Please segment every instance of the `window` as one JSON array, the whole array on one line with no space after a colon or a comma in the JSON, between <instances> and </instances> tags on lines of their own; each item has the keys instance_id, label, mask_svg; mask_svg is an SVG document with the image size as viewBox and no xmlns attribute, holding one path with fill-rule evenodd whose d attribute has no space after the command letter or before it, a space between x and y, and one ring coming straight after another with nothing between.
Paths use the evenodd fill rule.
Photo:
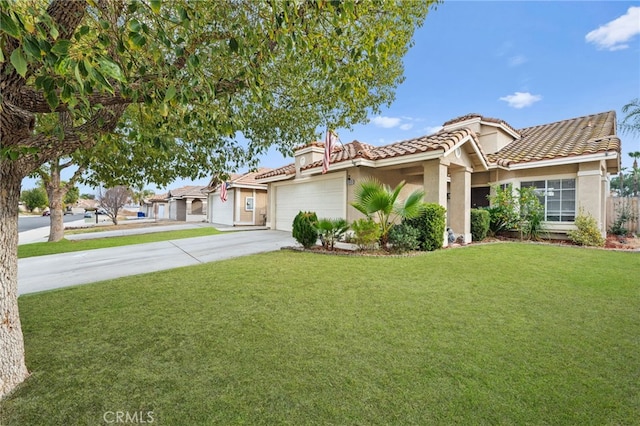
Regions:
<instances>
[{"instance_id":1,"label":"window","mask_svg":"<svg viewBox=\"0 0 640 426\"><path fill-rule=\"evenodd\" d=\"M545 221L557 222L561 221L571 222L575 220L576 200L575 179L556 179L554 180L529 181L521 182L521 187L533 187L539 198L541 203L545 208Z\"/></svg>"},{"instance_id":2,"label":"window","mask_svg":"<svg viewBox=\"0 0 640 426\"><path fill-rule=\"evenodd\" d=\"M246 197L245 200L245 211L253 211L254 209L254 198L252 197Z\"/></svg>"}]
</instances>

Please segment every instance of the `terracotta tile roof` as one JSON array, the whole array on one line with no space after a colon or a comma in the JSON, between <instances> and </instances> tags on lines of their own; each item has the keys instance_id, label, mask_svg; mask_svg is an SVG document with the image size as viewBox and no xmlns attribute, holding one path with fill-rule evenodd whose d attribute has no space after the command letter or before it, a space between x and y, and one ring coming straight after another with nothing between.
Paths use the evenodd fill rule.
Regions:
<instances>
[{"instance_id":1,"label":"terracotta tile roof","mask_svg":"<svg viewBox=\"0 0 640 426\"><path fill-rule=\"evenodd\" d=\"M444 152L449 150L466 137L470 136L475 138L472 132L465 128L448 131L442 131L435 134L402 141L388 145L377 147L356 141L340 146L335 147L332 154L330 163L333 164L349 160L354 160L360 158L370 160L379 160L389 158L393 158L439 150ZM321 166L323 160L319 160L305 166L300 170L305 170Z\"/></svg>"},{"instance_id":2,"label":"terracotta tile roof","mask_svg":"<svg viewBox=\"0 0 640 426\"><path fill-rule=\"evenodd\" d=\"M486 122L490 122L498 124L501 124L516 133L519 132L514 127L510 125L505 121L500 119L482 116L481 114L473 113L468 114L452 119L444 123L443 126L447 126L453 124L475 118L480 118L480 120Z\"/></svg>"},{"instance_id":3,"label":"terracotta tile roof","mask_svg":"<svg viewBox=\"0 0 640 426\"><path fill-rule=\"evenodd\" d=\"M147 199L148 202L156 202L167 201L168 195L168 193L165 193L161 194L155 194Z\"/></svg>"},{"instance_id":4,"label":"terracotta tile roof","mask_svg":"<svg viewBox=\"0 0 640 426\"><path fill-rule=\"evenodd\" d=\"M257 180L276 176L285 175L295 175L296 172L295 167L295 163L290 163L288 165L268 171L269 172L262 173L256 176Z\"/></svg>"},{"instance_id":5,"label":"terracotta tile roof","mask_svg":"<svg viewBox=\"0 0 640 426\"><path fill-rule=\"evenodd\" d=\"M239 175L232 176L230 180L231 184L263 184L255 179L258 176L272 171L272 169L263 167L264 168L259 168L255 171L249 172Z\"/></svg>"},{"instance_id":6,"label":"terracotta tile roof","mask_svg":"<svg viewBox=\"0 0 640 426\"><path fill-rule=\"evenodd\" d=\"M174 198L179 198L187 196L198 197L204 196L202 191L207 188L203 186L185 186L180 188L170 190L167 197Z\"/></svg>"},{"instance_id":7,"label":"terracotta tile roof","mask_svg":"<svg viewBox=\"0 0 640 426\"><path fill-rule=\"evenodd\" d=\"M522 137L514 141L496 153L488 155L489 161L501 166L508 166L512 164L600 153L608 151L620 151L620 140L616 135L616 117L614 111L601 113L525 128L518 130Z\"/></svg>"},{"instance_id":8,"label":"terracotta tile roof","mask_svg":"<svg viewBox=\"0 0 640 426\"><path fill-rule=\"evenodd\" d=\"M500 166L549 159L584 155L610 151L620 151L620 141L616 134L616 119L614 111L601 113L517 130L503 120L482 116L478 114L469 114L447 121L444 126L461 122L474 118L503 125L520 136L497 153L486 155L474 132L466 128L443 131L433 134L378 147L356 141L335 147L331 155L331 164L358 159L377 160L389 158L395 158L437 150L448 151L465 138L469 136L473 138L481 156L487 163ZM255 176L259 179L283 175L295 175L295 163L286 166ZM323 161L319 160L306 165L301 170L306 170L322 166ZM325 147L322 142L314 142L308 146Z\"/></svg>"}]
</instances>

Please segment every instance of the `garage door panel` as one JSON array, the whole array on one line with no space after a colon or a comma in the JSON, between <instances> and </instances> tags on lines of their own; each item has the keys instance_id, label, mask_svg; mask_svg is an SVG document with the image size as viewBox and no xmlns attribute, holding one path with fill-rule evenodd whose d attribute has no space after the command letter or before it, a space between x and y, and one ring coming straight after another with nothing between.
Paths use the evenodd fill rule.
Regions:
<instances>
[{"instance_id":1,"label":"garage door panel","mask_svg":"<svg viewBox=\"0 0 640 426\"><path fill-rule=\"evenodd\" d=\"M212 214L210 220L211 223L221 224L225 225L234 226L233 219L234 205L235 201L234 199L235 191L232 190L228 192L227 198L226 202L221 201L217 193L213 198L212 206L211 210Z\"/></svg>"},{"instance_id":2,"label":"garage door panel","mask_svg":"<svg viewBox=\"0 0 640 426\"><path fill-rule=\"evenodd\" d=\"M316 213L319 218L344 218L346 213L346 195L345 180L341 177L335 178L318 180L313 182L297 183L278 186L276 190L276 229L291 231L293 220L299 211L311 211Z\"/></svg>"}]
</instances>

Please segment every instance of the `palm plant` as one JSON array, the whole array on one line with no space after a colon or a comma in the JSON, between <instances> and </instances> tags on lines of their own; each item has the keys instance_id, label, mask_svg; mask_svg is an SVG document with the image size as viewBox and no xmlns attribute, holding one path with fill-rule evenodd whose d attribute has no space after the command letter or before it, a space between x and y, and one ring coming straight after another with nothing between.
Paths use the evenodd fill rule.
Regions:
<instances>
[{"instance_id":1,"label":"palm plant","mask_svg":"<svg viewBox=\"0 0 640 426\"><path fill-rule=\"evenodd\" d=\"M399 219L416 217L420 212L424 195L424 191L420 190L414 190L402 203L398 199L399 195L406 183L405 181L400 182L394 189L374 179L369 179L360 183L355 191L354 197L355 201L350 204L369 218L376 218L381 230L380 242L382 247L387 248L389 232L393 224Z\"/></svg>"},{"instance_id":2,"label":"palm plant","mask_svg":"<svg viewBox=\"0 0 640 426\"><path fill-rule=\"evenodd\" d=\"M633 195L636 196L638 195L638 175L640 174L640 170L638 168L638 160L640 157L640 151L636 151L634 152L629 152L629 156L633 158L634 159L633 164L633 168L632 172L633 176Z\"/></svg>"},{"instance_id":3,"label":"palm plant","mask_svg":"<svg viewBox=\"0 0 640 426\"><path fill-rule=\"evenodd\" d=\"M622 107L622 112L626 114L624 119L619 125L620 130L625 133L640 134L640 98L634 98L631 102L627 104Z\"/></svg>"},{"instance_id":4,"label":"palm plant","mask_svg":"<svg viewBox=\"0 0 640 426\"><path fill-rule=\"evenodd\" d=\"M333 219L321 218L313 225L317 232L324 247L329 250L334 250L335 243L341 241L349 227L347 221L343 219Z\"/></svg>"}]
</instances>

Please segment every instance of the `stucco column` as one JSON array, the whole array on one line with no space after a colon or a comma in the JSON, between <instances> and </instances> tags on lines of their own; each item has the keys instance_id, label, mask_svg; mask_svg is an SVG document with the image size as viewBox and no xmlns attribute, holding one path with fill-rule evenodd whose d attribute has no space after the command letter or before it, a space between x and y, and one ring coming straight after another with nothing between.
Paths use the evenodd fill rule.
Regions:
<instances>
[{"instance_id":1,"label":"stucco column","mask_svg":"<svg viewBox=\"0 0 640 426\"><path fill-rule=\"evenodd\" d=\"M455 234L463 236L465 244L471 242L470 218L471 200L471 169L460 167L451 168L451 187L449 219L449 223Z\"/></svg>"},{"instance_id":2,"label":"stucco column","mask_svg":"<svg viewBox=\"0 0 640 426\"><path fill-rule=\"evenodd\" d=\"M602 235L606 235L606 218L603 212L602 205L605 201L605 194L603 194L601 181L602 179L602 173L597 165L588 164L581 166L578 172L576 186L577 196L576 217L579 213L580 207L587 213L594 217L598 224L598 227Z\"/></svg>"},{"instance_id":3,"label":"stucco column","mask_svg":"<svg viewBox=\"0 0 640 426\"><path fill-rule=\"evenodd\" d=\"M448 166L444 164L441 164L440 160L431 160L423 163L423 181L425 194L424 201L428 203L436 203L447 209L447 184ZM446 229L443 238L443 246L448 245ZM445 223L447 223L446 215L449 213L445 213Z\"/></svg>"},{"instance_id":4,"label":"stucco column","mask_svg":"<svg viewBox=\"0 0 640 426\"><path fill-rule=\"evenodd\" d=\"M192 214L192 199L186 199L186 214L187 216Z\"/></svg>"}]
</instances>

